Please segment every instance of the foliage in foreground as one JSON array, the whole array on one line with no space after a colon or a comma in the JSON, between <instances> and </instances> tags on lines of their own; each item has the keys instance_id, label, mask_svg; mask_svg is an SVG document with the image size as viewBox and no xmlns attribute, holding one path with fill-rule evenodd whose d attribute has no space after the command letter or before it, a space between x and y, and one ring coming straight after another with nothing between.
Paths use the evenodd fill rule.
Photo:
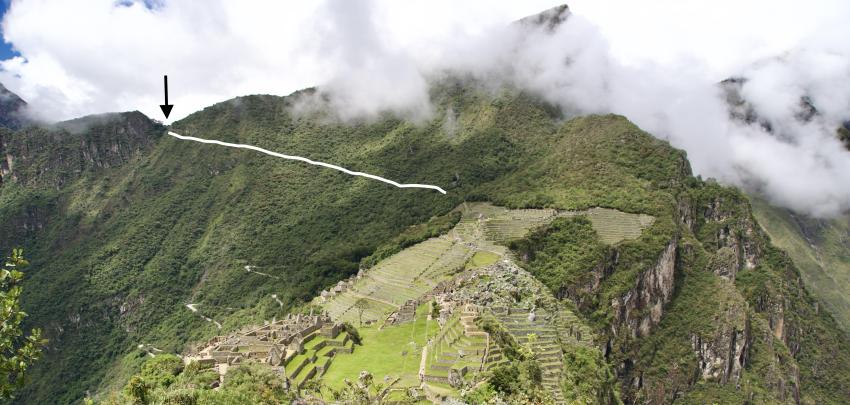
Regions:
<instances>
[{"instance_id":1,"label":"foliage in foreground","mask_svg":"<svg viewBox=\"0 0 850 405\"><path fill-rule=\"evenodd\" d=\"M20 309L20 299L22 292L21 284L23 277L21 270L29 264L23 255L23 249L14 249L11 254L4 262L0 272L0 331L0 399L7 399L13 397L18 389L22 387L27 376L27 371L41 355L41 351L46 342L41 337L40 329L33 329L27 336L22 327L22 323L27 314Z\"/></svg>"},{"instance_id":2,"label":"foliage in foreground","mask_svg":"<svg viewBox=\"0 0 850 405\"><path fill-rule=\"evenodd\" d=\"M138 114L130 121L88 126L84 134L54 133L43 129L14 132L6 152L18 158L14 173L27 182L4 182L0 190L0 249L23 245L38 258L26 281L22 305L32 325L45 325L56 346L31 370L35 379L24 392L33 403L71 403L87 392L120 391L147 357L133 349L143 342L172 353L220 332L184 306L194 302L203 314L221 322L226 330L279 317L378 258L453 225L451 210L465 201L485 200L509 207L550 207L575 211L598 206L655 216L656 220L640 239L616 246L616 264L594 292L576 289L580 313L612 344L605 361L617 369L625 392L639 373L661 380L675 362L697 364L688 335L707 332L724 314L699 298L723 291L699 263L677 273L676 295L657 331L630 342L627 333L609 334L615 315L610 302L627 294L644 270L653 267L666 244L687 233L677 222L689 194L696 202L693 207L705 212L715 200L738 198L691 177L684 154L615 115L564 119L530 95L514 91L495 93L452 81L434 90L435 118L416 124L386 114L367 122L339 124L321 113L296 114L292 108L298 97L250 96L217 104L174 124L174 129L184 134L252 144L274 150L307 156L401 181L440 184L448 195L394 187L248 152L174 140ZM795 282L796 272L773 255L763 266L742 274L730 292L759 312L783 305L771 298L788 297L787 320L800 334L794 336L803 388L823 403L840 397L849 368L844 354L830 355L829 348L843 348L833 326ZM542 235L529 250L542 252L527 266L557 292L583 281L582 267L595 263L596 246L572 239L570 233L588 231L578 220L554 225L565 227ZM151 383L141 375L127 391L151 398L164 398L163 383L174 398L186 398L188 389L197 390L199 399L212 394L193 379L207 374L184 371ZM272 377L249 367L233 375L232 387L218 390L260 404L259 391L278 401L284 397ZM782 341L758 346L752 370L754 385L772 375L770 357L794 361ZM723 226L740 234L733 221L747 217L737 210L726 224L696 224L696 238L711 255ZM128 152L98 161L80 150L96 150L102 155L114 149ZM244 271L247 264L270 276ZM676 385L690 389L699 390L699 385Z\"/></svg>"},{"instance_id":3,"label":"foliage in foreground","mask_svg":"<svg viewBox=\"0 0 850 405\"><path fill-rule=\"evenodd\" d=\"M100 402L91 399L89 401L107 405L138 405L147 404L180 405L211 404L256 404L271 405L288 404L295 398L295 394L288 389L283 378L266 367L251 363L234 367L229 370L219 388L219 375L212 370L199 368L196 362L185 366L179 357L172 355L159 355L149 359L144 363L140 372L132 377L120 393L114 393Z\"/></svg>"}]
</instances>

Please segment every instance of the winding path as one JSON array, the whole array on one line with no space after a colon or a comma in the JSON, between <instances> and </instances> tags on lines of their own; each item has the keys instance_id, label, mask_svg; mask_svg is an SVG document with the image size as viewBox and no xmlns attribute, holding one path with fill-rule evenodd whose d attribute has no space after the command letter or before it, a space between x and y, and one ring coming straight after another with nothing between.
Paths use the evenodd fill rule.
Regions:
<instances>
[{"instance_id":1,"label":"winding path","mask_svg":"<svg viewBox=\"0 0 850 405\"><path fill-rule=\"evenodd\" d=\"M438 186L422 184L404 184L378 176L366 173L351 170L332 164L316 161L300 156L282 154L251 145L225 142L217 140L200 138L188 136L184 136L168 130L168 134L178 139L185 140L189 140L202 143L213 144L235 148L254 150L268 155L285 159L301 161L313 165L320 166L336 170L350 175L364 177L390 184L399 188L413 188L432 189L444 194L447 192Z\"/></svg>"},{"instance_id":2,"label":"winding path","mask_svg":"<svg viewBox=\"0 0 850 405\"><path fill-rule=\"evenodd\" d=\"M186 304L186 307L192 312L197 314L206 321L212 323L216 325L218 329L222 329L222 325L218 322L214 320L199 313L197 307L196 309L197 304Z\"/></svg>"},{"instance_id":3,"label":"winding path","mask_svg":"<svg viewBox=\"0 0 850 405\"><path fill-rule=\"evenodd\" d=\"M278 279L279 279L279 277L262 272L261 272L253 270L251 269L257 267L255 266L246 265L244 268L246 272L253 273L271 278Z\"/></svg>"}]
</instances>

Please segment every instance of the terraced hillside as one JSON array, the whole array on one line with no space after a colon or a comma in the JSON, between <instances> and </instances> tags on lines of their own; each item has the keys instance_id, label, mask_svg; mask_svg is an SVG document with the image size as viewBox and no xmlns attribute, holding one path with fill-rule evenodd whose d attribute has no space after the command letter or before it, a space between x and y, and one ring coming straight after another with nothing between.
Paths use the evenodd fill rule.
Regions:
<instances>
[{"instance_id":1,"label":"terraced hillside","mask_svg":"<svg viewBox=\"0 0 850 405\"><path fill-rule=\"evenodd\" d=\"M335 320L357 324L369 324L383 321L406 302L419 299L443 281L449 280L462 269L476 251L490 252L502 256L507 254L505 243L523 237L531 230L546 224L557 218L587 215L602 239L611 244L639 237L641 231L652 224L653 219L650 215L624 213L613 209L597 208L579 212L548 209L509 209L486 203L466 203L456 209L462 213L460 221L448 234L428 239L390 257L342 284L338 291L331 290L314 299L314 303L318 304Z\"/></svg>"},{"instance_id":2,"label":"terraced hillside","mask_svg":"<svg viewBox=\"0 0 850 405\"><path fill-rule=\"evenodd\" d=\"M562 371L565 366L562 350L575 343L590 348L593 334L577 316L556 301L545 287L511 263L513 259L504 245L559 217L586 214L545 209L512 210L486 203L465 203L455 209L461 213L460 221L446 234L425 240L383 260L313 300L335 320L360 325L365 341L352 356L341 358L331 365L325 383L333 386L343 379L354 379L361 370L367 370L379 377L386 371L394 392L420 388L423 394L433 399L460 395L459 388L482 381L498 368L510 367L513 361L503 354L501 345L477 324L484 313L498 321L518 345L525 347L542 371L541 388L549 391L557 404L565 401L561 386ZM612 229L633 238L633 230L649 225L643 217L611 210L595 209L587 211L606 230ZM363 353L375 352L375 345L387 345L386 351L402 351L394 356L380 355L382 364L394 364L396 369L385 369ZM477 284L486 279L514 285L525 285L523 292L511 297L506 289L494 289L492 285ZM416 309L415 315L405 323L398 315L405 303ZM400 344L393 337L404 329L412 345ZM477 305L488 300L501 305L494 308ZM537 308L538 302L545 302L549 309ZM510 282L500 279L507 276L516 278ZM421 356L421 360L415 362L413 356Z\"/></svg>"},{"instance_id":3,"label":"terraced hillside","mask_svg":"<svg viewBox=\"0 0 850 405\"><path fill-rule=\"evenodd\" d=\"M765 402L844 403L850 390L850 350L845 336L806 288L796 267L760 230L741 192L692 176L685 154L616 115L568 117L533 95L513 88L495 93L464 80L448 78L432 87L433 117L417 124L389 114L358 123L335 122L321 103L314 112L295 111L312 89L286 97L250 96L219 103L173 124L170 129L185 135L254 145L324 161L408 183L439 184L448 194L405 189L245 151L179 141L163 135L165 128L136 113L95 120L72 134L61 127L1 132L7 163L0 188L0 248L23 246L32 264L26 274L22 304L29 327L41 327L50 342L17 403L60 404L79 402L91 391L99 403L114 392L124 399L129 380L144 382L154 403L193 391L201 403L261 403L260 392L286 403L306 394L283 390L280 376L248 363L234 367L216 390L192 368L160 380L140 371L152 362L140 343L174 354L222 332L185 306L190 303L228 331L298 312L320 292L362 292L336 315L358 325L360 306L373 324L360 327L365 345L335 359L320 381L330 383L355 378L365 363L379 381L398 370L398 387L418 387L422 352L463 302L554 313L569 309L577 318L559 327L564 359L562 393L566 401L593 402L671 402L722 403ZM547 393L535 376L536 360L510 333L501 333L495 325L480 325L499 345L505 362L487 370L488 382L471 389L430 385L427 395L463 396L471 404L514 395ZM385 266L370 279L368 268L356 279L352 275L442 233L436 250L423 249L420 259L426 264L447 256L447 243L472 255L457 274L426 273L427 264ZM512 208L553 208L563 215L518 240L510 217L490 227L491 239L484 237L489 213ZM640 218L621 228L602 226L594 206L655 218L639 234ZM449 213L465 201L490 201L495 205L465 204L482 215L466 215L452 232L458 217ZM402 302L402 294L421 295L420 302ZM592 329L592 348L575 342L586 338ZM476 375L467 373L460 385L475 383ZM399 289L385 297L377 287Z\"/></svg>"},{"instance_id":4,"label":"terraced hillside","mask_svg":"<svg viewBox=\"0 0 850 405\"><path fill-rule=\"evenodd\" d=\"M450 278L452 274L460 270L470 255L470 250L461 243L442 237L430 239L405 250L381 262L376 266L363 273L361 277L354 280L352 285L320 303L330 316L336 320L350 322L357 324L382 321L392 312L409 300L415 300L432 289L441 281Z\"/></svg>"},{"instance_id":5,"label":"terraced hillside","mask_svg":"<svg viewBox=\"0 0 850 405\"><path fill-rule=\"evenodd\" d=\"M463 378L487 370L490 366L491 361L488 357L489 352L492 348L488 333L481 331L473 321L478 315L477 311L464 307L460 313L451 317L442 327L439 334L434 337L425 358L425 367L423 380L428 383L435 383L450 384L450 375L455 372L454 378Z\"/></svg>"},{"instance_id":6,"label":"terraced hillside","mask_svg":"<svg viewBox=\"0 0 850 405\"><path fill-rule=\"evenodd\" d=\"M560 385L564 362L558 329L552 316L542 309L532 312L525 308L500 308L493 311L496 316L519 343L528 346L541 367L543 374L543 386L554 393L554 398L558 403L564 400Z\"/></svg>"},{"instance_id":7,"label":"terraced hillside","mask_svg":"<svg viewBox=\"0 0 850 405\"><path fill-rule=\"evenodd\" d=\"M655 221L652 216L644 214L631 214L612 209L602 208L592 208L583 213L590 218L593 228L600 237L603 242L609 244L615 244L627 240L634 240L640 237L642 231L650 226Z\"/></svg>"},{"instance_id":8,"label":"terraced hillside","mask_svg":"<svg viewBox=\"0 0 850 405\"><path fill-rule=\"evenodd\" d=\"M329 368L334 360L340 355L353 353L354 344L347 333L344 332L333 338L328 338L316 333L312 333L305 338L304 351L287 358L284 362L285 376L291 380L296 387L302 388L308 380L321 377Z\"/></svg>"}]
</instances>

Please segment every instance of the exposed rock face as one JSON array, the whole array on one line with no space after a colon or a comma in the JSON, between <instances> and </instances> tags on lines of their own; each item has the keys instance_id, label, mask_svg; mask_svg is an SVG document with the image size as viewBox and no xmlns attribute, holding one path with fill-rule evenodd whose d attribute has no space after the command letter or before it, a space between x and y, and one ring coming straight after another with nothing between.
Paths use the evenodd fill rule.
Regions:
<instances>
[{"instance_id":1,"label":"exposed rock face","mask_svg":"<svg viewBox=\"0 0 850 405\"><path fill-rule=\"evenodd\" d=\"M2 132L0 132L0 186L2 186L4 177L10 172L10 168L8 167L9 163L7 161L7 157L5 151L5 142L4 137Z\"/></svg>"},{"instance_id":2,"label":"exposed rock face","mask_svg":"<svg viewBox=\"0 0 850 405\"><path fill-rule=\"evenodd\" d=\"M674 239L668 243L655 265L650 269L639 276L635 287L623 296L613 299L612 305L615 321L612 326L616 335L623 327L633 337L647 336L660 321L663 313L663 306L670 301L672 295L677 253L678 240Z\"/></svg>"},{"instance_id":3,"label":"exposed rock face","mask_svg":"<svg viewBox=\"0 0 850 405\"><path fill-rule=\"evenodd\" d=\"M837 134L838 138L843 144L848 151L850 151L850 121L845 121L841 127L837 130Z\"/></svg>"},{"instance_id":4,"label":"exposed rock face","mask_svg":"<svg viewBox=\"0 0 850 405\"><path fill-rule=\"evenodd\" d=\"M598 290L602 281L609 277L616 270L616 266L619 260L619 251L615 248L610 250L608 257L593 268L590 272L591 277L589 277L586 283L579 284L563 285L556 295L560 299L568 299L574 302L580 308L587 309L592 305L593 297L592 293ZM528 257L524 257L523 261L528 261Z\"/></svg>"},{"instance_id":5,"label":"exposed rock face","mask_svg":"<svg viewBox=\"0 0 850 405\"><path fill-rule=\"evenodd\" d=\"M745 309L738 306L731 306L726 312L714 335L707 339L695 334L691 336L691 345L698 359L700 377L705 380L715 381L725 384L731 382L736 384L740 381L742 369L747 365L749 358L749 352L752 342L752 338L750 319Z\"/></svg>"},{"instance_id":6,"label":"exposed rock face","mask_svg":"<svg viewBox=\"0 0 850 405\"><path fill-rule=\"evenodd\" d=\"M45 191L51 188L57 189L88 172L124 165L142 153L151 149L165 128L138 112L131 112L88 117L61 123L49 128L32 126L16 132L0 129L0 188L13 183L35 190ZM50 212L54 212L58 203L50 193L40 193L17 205L8 205L0 218L0 247L8 248L14 239L18 241L31 237L48 225Z\"/></svg>"},{"instance_id":7,"label":"exposed rock face","mask_svg":"<svg viewBox=\"0 0 850 405\"><path fill-rule=\"evenodd\" d=\"M717 242L717 249L710 265L712 272L728 280L734 280L739 270L753 270L758 264L761 253L755 239L755 226L748 208L744 209L743 216L732 209L741 208L738 201L727 201L722 197L718 197L701 207L701 213L704 224L714 224L717 228L715 238Z\"/></svg>"},{"instance_id":8,"label":"exposed rock face","mask_svg":"<svg viewBox=\"0 0 850 405\"><path fill-rule=\"evenodd\" d=\"M86 171L120 166L126 163L139 153L150 149L157 137L161 134L163 127L138 112L94 116L63 122L49 128L33 127L5 136L0 140L3 162L0 167L4 182L14 181L20 184L46 183L58 188Z\"/></svg>"}]
</instances>

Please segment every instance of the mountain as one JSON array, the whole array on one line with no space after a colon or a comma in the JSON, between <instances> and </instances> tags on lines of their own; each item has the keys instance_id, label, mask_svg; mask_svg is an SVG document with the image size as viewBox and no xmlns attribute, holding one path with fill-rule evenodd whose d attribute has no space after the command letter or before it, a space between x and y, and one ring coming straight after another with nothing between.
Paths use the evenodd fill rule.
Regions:
<instances>
[{"instance_id":1,"label":"mountain","mask_svg":"<svg viewBox=\"0 0 850 405\"><path fill-rule=\"evenodd\" d=\"M723 80L720 85L724 92L730 112L732 118L746 124L759 126L768 132L777 136L784 136L775 129L777 124L759 115L750 101L742 95L743 86L747 81L747 77L733 77ZM801 124L807 124L823 118L821 113L810 97L804 95L800 97L797 107L792 113L795 120ZM850 119L842 123L835 130L835 137L850 151Z\"/></svg>"},{"instance_id":2,"label":"mountain","mask_svg":"<svg viewBox=\"0 0 850 405\"><path fill-rule=\"evenodd\" d=\"M175 122L169 129L185 135L249 144L332 163L407 183L436 184L448 194L397 187L248 151L183 141L164 135L166 128L134 111L2 133L5 160L0 195L0 250L22 245L32 264L26 275L23 302L29 325L42 327L50 343L17 403L75 403L90 393L100 400L119 399L123 387L146 387L155 398L191 397L226 402L257 392L294 396L267 368L233 365L219 391L209 373L169 366L166 352L191 355L216 335L226 336L295 313L335 309L319 297L339 283L368 298L362 317L407 316L436 308L436 297L397 305L394 301L439 296L444 303L476 301L494 303L479 309L457 305L441 327L422 318L425 336L448 357L477 352L476 330L487 332L487 347L513 362L483 361L479 371L449 361L444 367L426 360L425 374L445 370L455 385L431 382L429 395L572 399L596 402L753 402L842 403L850 396L850 352L846 334L810 293L796 264L761 229L747 197L737 190L693 177L685 153L647 134L619 115L567 117L532 95L510 88L495 93L469 80L447 79L433 84L434 117L416 124L389 114L367 121L340 123L325 108L299 109L314 92L305 90L286 97L255 95L222 102ZM325 384L339 388L343 379L357 380L360 363L345 359L399 359L422 351L427 339L411 347L403 332L420 323L392 324L380 329L358 323L353 302L333 320L350 321L365 340L330 364L316 364L317 344L305 343L300 365ZM455 264L404 278L397 269L414 269L422 256ZM464 395L458 387L485 378L492 382ZM419 384L414 367L412 382L400 375L396 384ZM286 370L301 385L309 374Z\"/></svg>"},{"instance_id":3,"label":"mountain","mask_svg":"<svg viewBox=\"0 0 850 405\"><path fill-rule=\"evenodd\" d=\"M19 129L29 122L24 113L27 103L16 94L10 91L0 84L0 127L3 127L13 129Z\"/></svg>"},{"instance_id":4,"label":"mountain","mask_svg":"<svg viewBox=\"0 0 850 405\"><path fill-rule=\"evenodd\" d=\"M755 215L776 246L786 251L801 271L805 283L824 305L825 309L831 313L846 332L850 333L850 218L846 215L837 218L825 219L813 218L784 209L773 207L757 197L753 205Z\"/></svg>"},{"instance_id":5,"label":"mountain","mask_svg":"<svg viewBox=\"0 0 850 405\"><path fill-rule=\"evenodd\" d=\"M826 310L833 314L841 327L846 331L850 331L850 292L847 288L850 275L850 221L846 214L837 218L814 218L786 209L775 207L763 200L764 197L755 192L753 196L754 214L763 228L771 237L776 245L786 251L800 270L806 284L811 290L825 305ZM759 126L776 136L784 136L774 123L758 115L751 103L742 96L741 91L746 78L737 77L725 80L720 84L725 92L731 116L742 123ZM806 96L800 98L797 110L793 112L794 119L803 124L822 118L817 106ZM844 122L836 131L837 137L850 152L850 122Z\"/></svg>"}]
</instances>

